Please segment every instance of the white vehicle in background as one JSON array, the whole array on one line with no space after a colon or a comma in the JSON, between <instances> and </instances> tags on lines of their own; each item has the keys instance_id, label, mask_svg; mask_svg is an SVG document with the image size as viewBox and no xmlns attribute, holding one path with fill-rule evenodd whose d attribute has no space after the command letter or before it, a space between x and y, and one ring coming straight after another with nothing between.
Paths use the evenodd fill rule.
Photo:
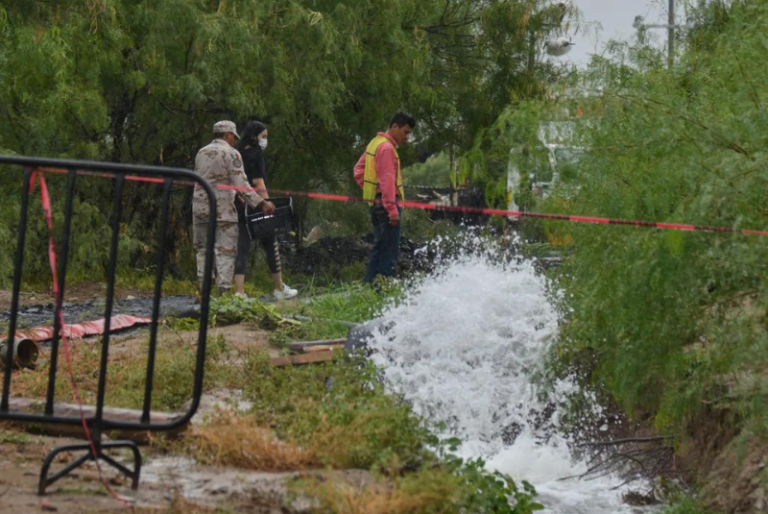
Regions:
<instances>
[{"instance_id":1,"label":"white vehicle in background","mask_svg":"<svg viewBox=\"0 0 768 514\"><path fill-rule=\"evenodd\" d=\"M539 142L546 151L547 161L544 165L531 161L531 169L521 170L519 162L523 160L518 157L525 149L521 146L510 148L510 157L508 167L507 191L508 209L512 211L520 211L519 207L515 201L515 193L521 188L522 170L527 173L533 195L542 198L546 198L554 186L562 180L569 181L575 177L576 173L575 167L579 156L586 148L572 144L577 121L568 120L564 121L552 121L544 122L540 125L537 138Z\"/></svg>"}]
</instances>

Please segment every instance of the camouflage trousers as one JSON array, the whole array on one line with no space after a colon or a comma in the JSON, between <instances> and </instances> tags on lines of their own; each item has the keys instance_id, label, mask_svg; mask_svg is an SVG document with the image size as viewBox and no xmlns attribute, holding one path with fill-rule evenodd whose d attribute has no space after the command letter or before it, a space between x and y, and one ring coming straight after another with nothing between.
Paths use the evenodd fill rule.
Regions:
<instances>
[{"instance_id":1,"label":"camouflage trousers","mask_svg":"<svg viewBox=\"0 0 768 514\"><path fill-rule=\"evenodd\" d=\"M231 289L234 275L235 264L239 231L237 222L221 222L216 223L214 265L213 270L216 284L221 292L227 292ZM207 239L207 223L194 223L194 248L196 252L198 282L201 289L203 280L205 259L205 250Z\"/></svg>"}]
</instances>

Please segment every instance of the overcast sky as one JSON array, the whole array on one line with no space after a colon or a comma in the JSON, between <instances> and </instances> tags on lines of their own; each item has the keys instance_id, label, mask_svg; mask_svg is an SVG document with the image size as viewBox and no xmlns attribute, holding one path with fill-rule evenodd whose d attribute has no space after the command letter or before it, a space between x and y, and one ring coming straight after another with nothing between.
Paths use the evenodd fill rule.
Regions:
<instances>
[{"instance_id":1,"label":"overcast sky","mask_svg":"<svg viewBox=\"0 0 768 514\"><path fill-rule=\"evenodd\" d=\"M668 0L571 0L581 12L585 28L571 38L575 46L566 58L581 67L589 62L590 54L601 52L606 41L613 39L629 39L635 32L632 26L636 16L643 16L648 24L666 24ZM661 45L666 41L666 32L662 29L651 29ZM682 1L678 0L678 18L682 13ZM597 24L603 27L595 35Z\"/></svg>"}]
</instances>

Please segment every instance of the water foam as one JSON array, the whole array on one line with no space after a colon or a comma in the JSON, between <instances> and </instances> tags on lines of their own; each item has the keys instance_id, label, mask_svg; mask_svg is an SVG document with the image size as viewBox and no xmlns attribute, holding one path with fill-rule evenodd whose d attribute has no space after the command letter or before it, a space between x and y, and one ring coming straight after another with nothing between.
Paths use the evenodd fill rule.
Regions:
<instances>
[{"instance_id":1,"label":"water foam","mask_svg":"<svg viewBox=\"0 0 768 514\"><path fill-rule=\"evenodd\" d=\"M531 482L537 489L548 512L562 514L617 514L637 511L622 503L618 477L610 477L589 481L562 479L583 473L587 466L571 457L567 438L558 427L559 408L576 386L568 381L561 382L543 396L531 377L538 370L557 335L558 317L547 296L547 282L528 261L505 266L492 263L488 258L475 256L456 259L443 266L441 271L418 285L405 302L386 311L382 318L396 322L386 334L376 334L370 346L377 350L372 358L382 369L390 388L410 400L416 411L430 421L445 423L448 428L445 435L458 436L463 442L460 453L464 457L484 457L488 467Z\"/></svg>"}]
</instances>

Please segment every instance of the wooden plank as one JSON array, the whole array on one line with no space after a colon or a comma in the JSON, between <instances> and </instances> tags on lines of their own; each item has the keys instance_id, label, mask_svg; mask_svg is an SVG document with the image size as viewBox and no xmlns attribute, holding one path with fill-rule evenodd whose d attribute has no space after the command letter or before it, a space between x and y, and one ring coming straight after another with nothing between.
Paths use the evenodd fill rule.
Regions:
<instances>
[{"instance_id":1,"label":"wooden plank","mask_svg":"<svg viewBox=\"0 0 768 514\"><path fill-rule=\"evenodd\" d=\"M334 356L334 351L325 351L323 352L319 352L296 355L276 357L270 359L270 364L275 367L284 367L290 365L297 366L331 361Z\"/></svg>"},{"instance_id":2,"label":"wooden plank","mask_svg":"<svg viewBox=\"0 0 768 514\"><path fill-rule=\"evenodd\" d=\"M323 340L306 342L297 342L288 344L290 350L294 352L306 352L310 348L319 347L317 346L325 347L329 346L336 347L345 345L347 340L345 339L331 339L327 340Z\"/></svg>"},{"instance_id":3,"label":"wooden plank","mask_svg":"<svg viewBox=\"0 0 768 514\"><path fill-rule=\"evenodd\" d=\"M341 348L341 346L331 345L324 346L316 346L308 347L304 348L303 353L307 354L308 353L324 352L331 351Z\"/></svg>"}]
</instances>

